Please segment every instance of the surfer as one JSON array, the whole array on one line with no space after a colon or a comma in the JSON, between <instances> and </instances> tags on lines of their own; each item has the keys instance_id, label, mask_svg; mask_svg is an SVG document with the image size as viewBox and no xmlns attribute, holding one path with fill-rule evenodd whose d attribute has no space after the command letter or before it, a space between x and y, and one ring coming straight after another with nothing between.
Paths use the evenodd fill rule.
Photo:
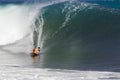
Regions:
<instances>
[{"instance_id":1,"label":"surfer","mask_svg":"<svg viewBox=\"0 0 120 80\"><path fill-rule=\"evenodd\" d=\"M35 57L33 56L38 56L40 52L40 47L36 47L38 48L34 48L32 52L32 56Z\"/></svg>"}]
</instances>

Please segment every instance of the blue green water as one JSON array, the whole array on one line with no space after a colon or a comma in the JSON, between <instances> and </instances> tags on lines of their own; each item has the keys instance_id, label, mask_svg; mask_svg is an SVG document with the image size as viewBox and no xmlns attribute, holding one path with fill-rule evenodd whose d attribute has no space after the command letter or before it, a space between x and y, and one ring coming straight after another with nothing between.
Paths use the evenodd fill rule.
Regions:
<instances>
[{"instance_id":1,"label":"blue green water","mask_svg":"<svg viewBox=\"0 0 120 80\"><path fill-rule=\"evenodd\" d=\"M119 7L120 7L118 2L104 2L106 1L93 2L69 1L65 2L64 2L45 7L43 9L43 13L44 23L42 37L45 37L43 49L47 48L48 49L44 52L45 58L44 63L44 67L55 68L77 69L87 70L91 69L98 70L104 70L108 69L112 70L114 68L118 69L120 65L119 60L120 62L120 49L119 51L120 45L120 12Z\"/></svg>"},{"instance_id":2,"label":"blue green water","mask_svg":"<svg viewBox=\"0 0 120 80\"><path fill-rule=\"evenodd\" d=\"M33 43L34 47L36 47L42 43L41 51L40 60L42 60L42 64L40 63L36 64L35 68L36 67L50 68L67 69L89 70L104 70L119 71L120 63L119 64L120 58L120 7L119 3L120 4L119 0L109 1L101 1L95 0L97 1L77 0L71 1L65 1L56 3L54 2L53 4L43 7L40 9L39 14L34 24L36 28L38 31L35 30L33 36ZM38 37L40 32L38 32L40 28L39 28L42 24L42 35L39 40ZM4 4L16 4L20 3L19 5L23 4L24 2L25 1L21 2L13 2L10 3L8 2ZM46 1L40 0L42 1L38 1L39 5L42 5L42 2L46 3L51 1L44 0ZM34 1L29 1L24 4L31 3L29 4L38 2L36 1L38 0ZM45 22L44 23L43 26L41 21ZM20 60L23 61L25 60ZM30 61L27 62L29 63Z\"/></svg>"}]
</instances>

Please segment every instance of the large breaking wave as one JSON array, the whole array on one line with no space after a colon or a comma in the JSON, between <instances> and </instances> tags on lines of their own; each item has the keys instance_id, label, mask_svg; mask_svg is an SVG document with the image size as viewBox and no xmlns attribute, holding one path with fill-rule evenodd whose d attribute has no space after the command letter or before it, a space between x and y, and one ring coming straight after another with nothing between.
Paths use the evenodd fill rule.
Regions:
<instances>
[{"instance_id":1,"label":"large breaking wave","mask_svg":"<svg viewBox=\"0 0 120 80\"><path fill-rule=\"evenodd\" d=\"M100 4L75 1L71 0L72 1L56 1L52 3L39 3L19 5L10 5L2 7L0 9L1 12L0 15L2 18L0 20L1 21L0 26L4 26L5 27L1 27L1 32L0 36L2 39L0 42L1 45L11 43L22 38L26 35L32 33L33 35L32 34L33 43L34 47L40 46L42 48L42 52L45 53L43 66L46 67L57 68L78 69L86 69L91 68L95 69L97 67L101 69L108 67L112 65L115 67L119 66L118 62L120 58L118 57L120 52L119 48L120 44L119 45L120 33L120 12L119 8L112 7L112 8L108 6L107 7ZM8 14L9 10L12 13Z\"/></svg>"},{"instance_id":2,"label":"large breaking wave","mask_svg":"<svg viewBox=\"0 0 120 80\"><path fill-rule=\"evenodd\" d=\"M119 45L120 33L120 10L117 8L113 7L109 7L103 6L99 4L90 3L73 1L65 1L67 2L63 2L44 7L42 10L43 10L43 18L44 22L42 34L42 38L44 42L43 46L43 50L46 54L44 62L45 64L46 62L45 66L49 67L73 69L93 69L97 68L101 69L111 67L112 64L114 68L119 66L118 62L119 60L119 49L120 43Z\"/></svg>"},{"instance_id":3,"label":"large breaking wave","mask_svg":"<svg viewBox=\"0 0 120 80\"><path fill-rule=\"evenodd\" d=\"M9 5L1 5L0 8L0 39L1 37L0 41L0 45L4 45L12 43L24 37L29 34L30 34L31 30L32 31L30 26L31 26L32 21L33 21L36 16L37 12L37 10L29 9L32 7L33 9L33 6L19 5L11 4L7 4ZM34 12L34 13L32 12L33 10Z\"/></svg>"}]
</instances>

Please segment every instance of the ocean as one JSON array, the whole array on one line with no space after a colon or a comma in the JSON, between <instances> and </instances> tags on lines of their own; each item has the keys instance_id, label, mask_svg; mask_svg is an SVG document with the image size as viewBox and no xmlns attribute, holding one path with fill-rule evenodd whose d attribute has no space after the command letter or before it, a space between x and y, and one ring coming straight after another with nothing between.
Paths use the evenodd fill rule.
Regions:
<instances>
[{"instance_id":1,"label":"ocean","mask_svg":"<svg viewBox=\"0 0 120 80\"><path fill-rule=\"evenodd\" d=\"M38 1L40 0L23 1L21 0L17 2L16 0L10 1L1 1L0 4L0 38L1 36L0 45L0 73L2 74L0 77L1 80L5 79L10 80L14 80L12 79L19 80L119 80L120 78L119 74L120 70L120 62L119 64L120 58L120 29L120 0L52 0ZM31 57L30 54L34 47L40 47L41 51L40 56L35 57ZM7 78L6 75L10 75Z\"/></svg>"}]
</instances>

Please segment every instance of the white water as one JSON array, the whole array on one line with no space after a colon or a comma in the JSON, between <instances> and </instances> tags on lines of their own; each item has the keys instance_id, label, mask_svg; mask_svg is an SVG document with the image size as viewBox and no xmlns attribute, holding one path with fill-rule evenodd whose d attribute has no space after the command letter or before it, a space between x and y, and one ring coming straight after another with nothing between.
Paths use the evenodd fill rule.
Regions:
<instances>
[{"instance_id":1,"label":"white water","mask_svg":"<svg viewBox=\"0 0 120 80\"><path fill-rule=\"evenodd\" d=\"M11 67L6 66L8 67L6 67L2 66L4 67L0 67L0 80L120 80L120 73L114 72L97 71L84 71L70 70L54 69L41 69L35 68L37 69L33 68L23 68L17 67L19 68Z\"/></svg>"},{"instance_id":2,"label":"white water","mask_svg":"<svg viewBox=\"0 0 120 80\"><path fill-rule=\"evenodd\" d=\"M20 39L26 35L31 32L31 28L29 26L31 25L31 21L34 19L35 15L32 15L32 18L30 15L32 14L32 10L30 11L29 9L30 7L15 5L9 5L5 6L1 6L0 11L0 39L1 37L0 41L0 45L3 45L15 42L15 41ZM36 13L35 11L34 13Z\"/></svg>"},{"instance_id":3,"label":"white water","mask_svg":"<svg viewBox=\"0 0 120 80\"><path fill-rule=\"evenodd\" d=\"M37 3L29 5L25 4L21 5L9 4L5 6L1 5L0 8L0 45L4 45L8 44L13 43L16 41L21 39L28 34L32 32L33 32L33 30L37 27L33 25L35 24L34 23L37 18L40 11L43 7L54 4L61 2L63 1L58 1L56 2L55 0L55 2L40 4ZM40 39L42 32L42 27L44 22L42 18L41 17L41 22L42 22L38 31L40 32L39 39L37 40L42 40ZM39 47L39 42L38 45ZM41 43L40 44L41 46Z\"/></svg>"},{"instance_id":4,"label":"white water","mask_svg":"<svg viewBox=\"0 0 120 80\"><path fill-rule=\"evenodd\" d=\"M29 57L28 56L30 55L22 55L25 53L30 53L27 45L30 45L29 38L25 39L22 40L23 43L12 45L5 47L2 48L0 54L1 55L0 58L0 80L120 80L120 73L114 72L96 71L80 71L74 70L50 69L31 68L29 68L19 67L20 66L27 64L25 65L30 65L32 64ZM35 6L15 5L8 5L4 7L0 7L0 45L3 45L15 42L16 41L21 39L28 34L32 32L33 29L31 27L32 24L34 24L34 21L37 16L38 12L40 7ZM11 68L12 64L18 65L18 67L13 67L12 66ZM5 66L5 65L9 65L10 66ZM40 32L42 30L41 28ZM17 55L15 54L18 53ZM18 48L20 49L17 49ZM21 52L22 51L24 52ZM5 54L7 55L4 55Z\"/></svg>"}]
</instances>

